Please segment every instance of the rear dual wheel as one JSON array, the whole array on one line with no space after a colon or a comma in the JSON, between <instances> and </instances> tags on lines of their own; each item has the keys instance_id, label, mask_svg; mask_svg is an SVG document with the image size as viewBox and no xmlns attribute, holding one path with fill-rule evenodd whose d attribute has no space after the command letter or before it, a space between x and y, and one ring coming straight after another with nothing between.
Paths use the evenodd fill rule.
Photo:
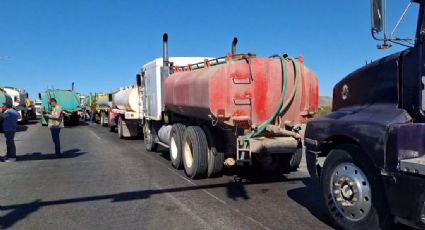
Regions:
<instances>
[{"instance_id":1,"label":"rear dual wheel","mask_svg":"<svg viewBox=\"0 0 425 230\"><path fill-rule=\"evenodd\" d=\"M193 179L198 179L208 177L217 177L221 175L224 163L224 154L218 150L215 144L212 131L207 128L203 129L198 126L192 126L187 128L183 124L177 123L172 126L170 138L170 157L172 166L177 169L181 169L184 166L185 171L188 176ZM205 164L205 158L207 161Z\"/></svg>"},{"instance_id":2,"label":"rear dual wheel","mask_svg":"<svg viewBox=\"0 0 425 230\"><path fill-rule=\"evenodd\" d=\"M287 172L292 172L297 170L301 162L303 153L303 149L300 147L299 149L292 154L283 156L282 163L283 170Z\"/></svg>"},{"instance_id":3,"label":"rear dual wheel","mask_svg":"<svg viewBox=\"0 0 425 230\"><path fill-rule=\"evenodd\" d=\"M222 175L222 173L224 165L224 154L219 147L218 143L219 143L218 139L213 137L219 137L219 134L215 134L214 131L207 128L204 129L208 142L208 171L207 176L210 178L218 177Z\"/></svg>"},{"instance_id":4,"label":"rear dual wheel","mask_svg":"<svg viewBox=\"0 0 425 230\"><path fill-rule=\"evenodd\" d=\"M170 153L171 163L173 167L177 169L181 169L183 165L182 158L182 142L184 133L186 128L183 124L177 123L172 126L170 137Z\"/></svg>"},{"instance_id":5,"label":"rear dual wheel","mask_svg":"<svg viewBox=\"0 0 425 230\"><path fill-rule=\"evenodd\" d=\"M292 172L297 170L300 164L302 157L303 152L301 147L298 150L293 153L285 153L263 154L254 154L253 156L256 162L255 162L261 171L267 174L276 174L287 173Z\"/></svg>"},{"instance_id":6,"label":"rear dual wheel","mask_svg":"<svg viewBox=\"0 0 425 230\"><path fill-rule=\"evenodd\" d=\"M208 143L207 138L203 130L198 126L191 126L186 128L183 135L182 148L182 156L185 172L188 177L192 179L201 179L207 177L208 171Z\"/></svg>"},{"instance_id":7,"label":"rear dual wheel","mask_svg":"<svg viewBox=\"0 0 425 230\"><path fill-rule=\"evenodd\" d=\"M105 113L101 112L100 123L101 126L105 126L106 123L107 125L106 120L107 120L106 115Z\"/></svg>"}]
</instances>

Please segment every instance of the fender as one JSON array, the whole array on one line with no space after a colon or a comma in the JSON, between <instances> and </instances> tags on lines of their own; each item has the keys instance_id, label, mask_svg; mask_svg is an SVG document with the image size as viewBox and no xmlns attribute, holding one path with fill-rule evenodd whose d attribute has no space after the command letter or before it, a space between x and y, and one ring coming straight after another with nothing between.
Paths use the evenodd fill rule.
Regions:
<instances>
[{"instance_id":1,"label":"fender","mask_svg":"<svg viewBox=\"0 0 425 230\"><path fill-rule=\"evenodd\" d=\"M373 164L378 168L385 168L386 153L389 129L392 124L400 124L409 123L411 119L407 112L393 104L373 104L371 105L347 107L331 113L326 116L315 119L308 123L305 136L306 156L307 162L310 174L314 177L318 177L319 173L316 167L316 161L318 156L323 156L328 153L325 152L323 146L331 144L336 145L340 143L331 143L340 140L345 143L349 142L358 144L366 155L371 159Z\"/></svg>"}]
</instances>

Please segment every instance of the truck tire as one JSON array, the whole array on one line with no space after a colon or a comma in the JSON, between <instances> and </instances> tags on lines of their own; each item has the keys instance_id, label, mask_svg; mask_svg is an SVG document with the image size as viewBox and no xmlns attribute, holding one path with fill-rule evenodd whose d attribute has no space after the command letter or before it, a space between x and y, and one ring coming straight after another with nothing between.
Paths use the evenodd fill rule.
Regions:
<instances>
[{"instance_id":1,"label":"truck tire","mask_svg":"<svg viewBox=\"0 0 425 230\"><path fill-rule=\"evenodd\" d=\"M192 179L201 179L207 177L208 167L208 144L206 136L203 130L198 126L191 126L186 128L183 137L182 154L183 152L183 163L186 175Z\"/></svg>"},{"instance_id":2,"label":"truck tire","mask_svg":"<svg viewBox=\"0 0 425 230\"><path fill-rule=\"evenodd\" d=\"M152 126L151 122L146 121L143 127L144 138L144 142L146 150L152 152L156 151L158 146L158 145L155 141L155 132Z\"/></svg>"},{"instance_id":3,"label":"truck tire","mask_svg":"<svg viewBox=\"0 0 425 230\"><path fill-rule=\"evenodd\" d=\"M115 126L113 125L109 125L109 131L111 132L115 132Z\"/></svg>"},{"instance_id":4,"label":"truck tire","mask_svg":"<svg viewBox=\"0 0 425 230\"><path fill-rule=\"evenodd\" d=\"M259 153L261 154L253 154L252 156L254 161L253 162L253 167L259 170L260 173L264 173L268 175L272 175L281 174L285 171L284 165L283 164L288 157L286 154L276 153L269 154L263 153Z\"/></svg>"},{"instance_id":5,"label":"truck tire","mask_svg":"<svg viewBox=\"0 0 425 230\"><path fill-rule=\"evenodd\" d=\"M117 129L118 131L118 135L119 139L124 139L123 132L123 121L121 115L118 119Z\"/></svg>"},{"instance_id":6,"label":"truck tire","mask_svg":"<svg viewBox=\"0 0 425 230\"><path fill-rule=\"evenodd\" d=\"M208 144L208 170L207 175L209 178L220 177L222 174L223 169L224 165L224 153L217 148L216 141L215 139L214 141L214 136L213 131L212 131L206 127L204 129L207 138Z\"/></svg>"},{"instance_id":7,"label":"truck tire","mask_svg":"<svg viewBox=\"0 0 425 230\"><path fill-rule=\"evenodd\" d=\"M105 126L105 122L106 124L105 119L105 115L102 111L101 113L100 124L101 126Z\"/></svg>"},{"instance_id":8,"label":"truck tire","mask_svg":"<svg viewBox=\"0 0 425 230\"><path fill-rule=\"evenodd\" d=\"M368 158L363 156L361 150L358 146L349 144L338 146L330 152L325 161L321 177L321 181L322 189L328 213L333 223L341 229L355 230L368 229L390 229L393 221L388 211L383 183L379 173Z\"/></svg>"},{"instance_id":9,"label":"truck tire","mask_svg":"<svg viewBox=\"0 0 425 230\"><path fill-rule=\"evenodd\" d=\"M283 156L282 163L283 170L286 172L292 172L297 171L301 162L303 154L303 149L301 148L292 154L285 156Z\"/></svg>"},{"instance_id":10,"label":"truck tire","mask_svg":"<svg viewBox=\"0 0 425 230\"><path fill-rule=\"evenodd\" d=\"M186 127L182 124L178 123L173 125L170 134L170 157L172 166L177 169L181 169L183 165L182 160L182 145L183 135Z\"/></svg>"}]
</instances>

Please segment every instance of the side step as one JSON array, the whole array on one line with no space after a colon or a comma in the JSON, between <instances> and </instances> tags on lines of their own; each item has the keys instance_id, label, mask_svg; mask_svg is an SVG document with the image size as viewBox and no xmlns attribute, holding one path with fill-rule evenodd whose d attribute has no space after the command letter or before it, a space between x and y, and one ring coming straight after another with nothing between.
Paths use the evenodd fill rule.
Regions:
<instances>
[{"instance_id":1,"label":"side step","mask_svg":"<svg viewBox=\"0 0 425 230\"><path fill-rule=\"evenodd\" d=\"M421 175L425 175L425 156L423 156L421 157L408 159L400 160L399 165L400 170L404 172L417 174Z\"/></svg>"}]
</instances>

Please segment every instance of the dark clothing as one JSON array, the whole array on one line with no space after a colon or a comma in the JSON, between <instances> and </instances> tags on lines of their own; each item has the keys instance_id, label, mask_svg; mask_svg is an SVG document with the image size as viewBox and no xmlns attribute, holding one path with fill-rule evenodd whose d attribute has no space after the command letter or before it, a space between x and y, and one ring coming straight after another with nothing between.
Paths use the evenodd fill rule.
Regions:
<instances>
[{"instance_id":1,"label":"dark clothing","mask_svg":"<svg viewBox=\"0 0 425 230\"><path fill-rule=\"evenodd\" d=\"M8 109L2 114L1 115L3 119L3 131L6 132L16 132L18 124L18 120L20 116L19 112L14 109Z\"/></svg>"},{"instance_id":2,"label":"dark clothing","mask_svg":"<svg viewBox=\"0 0 425 230\"><path fill-rule=\"evenodd\" d=\"M94 123L96 122L96 110L93 110L91 114L91 122Z\"/></svg>"},{"instance_id":3,"label":"dark clothing","mask_svg":"<svg viewBox=\"0 0 425 230\"><path fill-rule=\"evenodd\" d=\"M7 151L6 157L9 158L16 158L16 148L14 140L15 134L15 132L7 131L6 132L5 130L4 135L6 139Z\"/></svg>"},{"instance_id":4,"label":"dark clothing","mask_svg":"<svg viewBox=\"0 0 425 230\"><path fill-rule=\"evenodd\" d=\"M52 139L54 143L55 147L55 153L57 154L61 154L60 138L60 134L61 128L50 128L51 132Z\"/></svg>"}]
</instances>

